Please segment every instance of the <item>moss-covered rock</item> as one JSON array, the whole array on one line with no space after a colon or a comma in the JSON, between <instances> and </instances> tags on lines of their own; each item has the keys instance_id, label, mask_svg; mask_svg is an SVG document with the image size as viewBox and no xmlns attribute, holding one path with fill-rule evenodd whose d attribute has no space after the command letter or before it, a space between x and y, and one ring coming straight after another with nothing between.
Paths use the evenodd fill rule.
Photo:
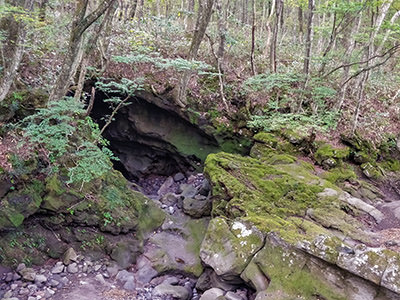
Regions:
<instances>
[{"instance_id":1,"label":"moss-covered rock","mask_svg":"<svg viewBox=\"0 0 400 300\"><path fill-rule=\"evenodd\" d=\"M323 166L328 169L335 167L342 164L343 160L347 159L348 158L350 154L350 150L348 147L342 148L335 148L333 147L329 144L323 143L318 147L316 152L314 154L314 158L317 163Z\"/></svg>"},{"instance_id":2,"label":"moss-covered rock","mask_svg":"<svg viewBox=\"0 0 400 300\"><path fill-rule=\"evenodd\" d=\"M352 167L344 165L344 166L339 167L331 169L323 174L322 177L323 178L334 184L337 184L345 181L357 179L357 176Z\"/></svg>"},{"instance_id":3,"label":"moss-covered rock","mask_svg":"<svg viewBox=\"0 0 400 300\"><path fill-rule=\"evenodd\" d=\"M44 190L44 186L42 182L38 180L34 180L32 183L12 192L9 192L5 197L0 200L1 207L0 214L0 231L17 227L21 225L24 219L32 215L37 212L39 208L42 201L42 197Z\"/></svg>"},{"instance_id":4,"label":"moss-covered rock","mask_svg":"<svg viewBox=\"0 0 400 300\"><path fill-rule=\"evenodd\" d=\"M262 271L256 276L252 273L258 268L250 268L242 276L256 289L262 288L257 280L265 277L271 279L267 292L283 290L288 295L301 295L307 300L315 293L326 299L355 299L354 292L342 291L333 285L329 278L337 273L338 284L348 285L342 279L344 275L365 278L362 285L377 292L376 284L384 285L383 280L388 261L396 261L397 254L391 251L368 248L363 252L355 249L353 244L348 244L347 240L366 245L376 242L375 237L359 219L359 215L369 214L378 224L385 216L372 205L371 199L364 201L344 191L336 184L356 186L361 198L365 194L361 189L366 189L379 198L379 192L375 193L360 183L351 167L343 164L343 159L347 159L349 153L348 149L339 154L330 147L325 147L329 155L318 154L321 160L331 157L341 161L340 166L323 173L315 171L313 166L279 149L279 138L269 134L261 134L256 136L257 141L251 152L251 157L245 157L224 153L212 154L208 156L205 166L205 172L212 185L213 215L224 217L215 219L220 226L215 226L206 234L217 241L229 239L229 225L233 222L246 222L253 224L265 234L275 236L278 241L273 248L267 248L264 259L258 259L264 249L257 253L252 260ZM321 269L315 264L329 269L330 274L315 276L309 271L310 268ZM384 286L397 293L398 286L392 286L397 273L393 271L390 282ZM208 252L223 253L223 247ZM291 258L290 253L300 255L300 259ZM214 263L212 256L208 255L203 258ZM250 277L258 278L253 283ZM364 261L361 266L358 260ZM281 267L282 262L287 265ZM376 262L380 268L375 267Z\"/></svg>"},{"instance_id":5,"label":"moss-covered rock","mask_svg":"<svg viewBox=\"0 0 400 300\"><path fill-rule=\"evenodd\" d=\"M267 292L272 295L280 291L286 295L283 299L293 299L299 297L303 299L312 299L316 294L323 299L335 300L342 299L347 299L342 287L335 286L324 278L310 272L307 266L310 259L307 255L295 249L289 247L272 234L267 239L266 245L257 253L252 261L258 266L266 276L270 279L270 283Z\"/></svg>"},{"instance_id":6,"label":"moss-covered rock","mask_svg":"<svg viewBox=\"0 0 400 300\"><path fill-rule=\"evenodd\" d=\"M376 179L381 179L383 176L381 169L375 164L368 162L361 165L361 167L362 171L367 178L378 180Z\"/></svg>"},{"instance_id":7,"label":"moss-covered rock","mask_svg":"<svg viewBox=\"0 0 400 300\"><path fill-rule=\"evenodd\" d=\"M242 221L233 221L230 225L224 218L215 218L210 221L205 238L202 243L200 251L200 256L204 263L213 268L216 273L224 278L238 277L246 267L254 254L262 247L264 240L264 236L257 228Z\"/></svg>"}]
</instances>

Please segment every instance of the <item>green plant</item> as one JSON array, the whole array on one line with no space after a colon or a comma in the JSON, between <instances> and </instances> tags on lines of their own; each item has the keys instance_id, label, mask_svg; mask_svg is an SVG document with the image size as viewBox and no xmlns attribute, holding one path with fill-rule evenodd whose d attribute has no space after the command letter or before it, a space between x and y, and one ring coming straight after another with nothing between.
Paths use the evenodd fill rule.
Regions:
<instances>
[{"instance_id":1,"label":"green plant","mask_svg":"<svg viewBox=\"0 0 400 300\"><path fill-rule=\"evenodd\" d=\"M84 117L85 111L83 108L83 104L71 98L65 98L57 101L50 102L46 108L38 109L34 114L23 119L17 126L24 131L24 135L38 152L47 152L48 161L51 167L51 171L55 172L61 167L67 167L69 179L68 183L79 183L83 184L101 176L106 172L111 169L110 159L116 159L108 148L108 142L101 135L98 126L88 117Z\"/></svg>"},{"instance_id":2,"label":"green plant","mask_svg":"<svg viewBox=\"0 0 400 300\"><path fill-rule=\"evenodd\" d=\"M274 112L266 112L265 115L259 116L255 115L251 117L250 121L248 122L248 126L253 129L265 131L270 132L278 130L285 128L300 131L306 131L312 128L322 131L326 131L332 129L336 127L338 115L336 113L330 112L319 116L315 115L308 115L305 113L286 113L286 114L273 111Z\"/></svg>"},{"instance_id":3,"label":"green plant","mask_svg":"<svg viewBox=\"0 0 400 300\"><path fill-rule=\"evenodd\" d=\"M103 213L104 221L104 226L108 226L107 225L112 223L114 220L110 212L105 212Z\"/></svg>"},{"instance_id":4,"label":"green plant","mask_svg":"<svg viewBox=\"0 0 400 300\"><path fill-rule=\"evenodd\" d=\"M101 245L105 242L105 238L104 235L96 235L95 240L94 240L97 245Z\"/></svg>"}]
</instances>

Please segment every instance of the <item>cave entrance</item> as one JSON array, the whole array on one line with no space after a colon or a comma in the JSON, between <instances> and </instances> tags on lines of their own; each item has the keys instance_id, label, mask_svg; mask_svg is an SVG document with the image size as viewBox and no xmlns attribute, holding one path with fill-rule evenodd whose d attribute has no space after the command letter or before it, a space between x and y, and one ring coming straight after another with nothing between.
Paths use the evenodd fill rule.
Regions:
<instances>
[{"instance_id":1,"label":"cave entrance","mask_svg":"<svg viewBox=\"0 0 400 300\"><path fill-rule=\"evenodd\" d=\"M219 150L218 142L211 136L189 122L175 111L172 107L167 105L165 99L144 91L140 91L129 100L130 104L120 109L112 122L106 129L103 134L110 143L110 148L120 161L114 162L114 167L122 172L127 179L138 182L142 179L152 175L169 176L181 172L186 175L199 169L208 154ZM95 101L90 115L101 127L105 124L104 117L112 113L108 103L103 101L109 97L100 91L96 91Z\"/></svg>"}]
</instances>

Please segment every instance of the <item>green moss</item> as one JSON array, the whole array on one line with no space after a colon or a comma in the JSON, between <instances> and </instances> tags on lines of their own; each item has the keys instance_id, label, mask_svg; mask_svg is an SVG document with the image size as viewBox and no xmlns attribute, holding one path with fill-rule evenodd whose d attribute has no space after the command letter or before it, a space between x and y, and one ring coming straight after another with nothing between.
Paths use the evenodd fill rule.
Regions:
<instances>
[{"instance_id":1,"label":"green moss","mask_svg":"<svg viewBox=\"0 0 400 300\"><path fill-rule=\"evenodd\" d=\"M23 221L25 217L20 213L17 212L10 214L8 217L12 224L16 227L20 226L23 222Z\"/></svg>"},{"instance_id":2,"label":"green moss","mask_svg":"<svg viewBox=\"0 0 400 300\"><path fill-rule=\"evenodd\" d=\"M56 174L51 176L46 179L46 189L49 193L53 193L58 196L64 193L65 191L65 189L63 185L57 175Z\"/></svg>"},{"instance_id":3,"label":"green moss","mask_svg":"<svg viewBox=\"0 0 400 300\"><path fill-rule=\"evenodd\" d=\"M307 209L328 206L329 200L319 200L317 194L321 192L327 187L333 187L330 183L323 180L312 174L310 164L299 162L271 165L256 159L223 153L209 155L206 161L205 172L213 184L213 215L224 215L230 217L242 217L257 225L260 229L266 232L275 231L280 231L293 241L304 237L295 233L298 229L296 225L292 225L286 219L291 216L305 216Z\"/></svg>"},{"instance_id":4,"label":"green moss","mask_svg":"<svg viewBox=\"0 0 400 300\"><path fill-rule=\"evenodd\" d=\"M317 295L324 299L331 300L342 300L346 299L339 289L334 289L326 284L322 278L308 270L306 265L307 261L303 254L293 250L277 247L270 245L266 245L257 255L254 262L260 267L264 274L266 274L270 280L270 284L268 288L268 293L272 293L275 291L283 291L288 295L287 299L292 299L300 297L303 299L313 299Z\"/></svg>"},{"instance_id":5,"label":"green moss","mask_svg":"<svg viewBox=\"0 0 400 300\"><path fill-rule=\"evenodd\" d=\"M318 164L323 164L323 162L329 159L333 159L338 164L339 164L344 160L348 158L350 154L350 150L348 147L341 149L332 147L330 144L325 144L320 145L314 155L314 158Z\"/></svg>"},{"instance_id":6,"label":"green moss","mask_svg":"<svg viewBox=\"0 0 400 300\"><path fill-rule=\"evenodd\" d=\"M295 162L296 162L296 158L294 156L287 154L277 154L272 156L266 160L267 163L272 165L283 164L291 164Z\"/></svg>"},{"instance_id":7,"label":"green moss","mask_svg":"<svg viewBox=\"0 0 400 300\"><path fill-rule=\"evenodd\" d=\"M400 160L394 159L388 159L382 162L379 162L378 165L380 167L384 170L395 172L396 172L400 171Z\"/></svg>"},{"instance_id":8,"label":"green moss","mask_svg":"<svg viewBox=\"0 0 400 300\"><path fill-rule=\"evenodd\" d=\"M355 162L359 163L360 164L368 162L375 162L378 156L378 152L377 150L371 141L362 138L357 134L349 136L341 135L341 138L343 142L349 145L353 148L355 153L354 158Z\"/></svg>"},{"instance_id":9,"label":"green moss","mask_svg":"<svg viewBox=\"0 0 400 300\"><path fill-rule=\"evenodd\" d=\"M383 176L382 172L381 171L377 165L369 162L368 162L361 165L361 168L365 176L366 176L369 178L377 180L382 178Z\"/></svg>"},{"instance_id":10,"label":"green moss","mask_svg":"<svg viewBox=\"0 0 400 300\"><path fill-rule=\"evenodd\" d=\"M137 230L140 236L146 236L157 228L161 226L165 219L165 213L159 208L150 200L146 198L146 201L142 202L138 211L138 226ZM138 196L143 194L137 193L137 197Z\"/></svg>"},{"instance_id":11,"label":"green moss","mask_svg":"<svg viewBox=\"0 0 400 300\"><path fill-rule=\"evenodd\" d=\"M358 178L354 171L350 166L341 166L343 167L339 167L331 169L323 174L322 177L323 178L335 184L338 183L343 182L350 179L354 179Z\"/></svg>"},{"instance_id":12,"label":"green moss","mask_svg":"<svg viewBox=\"0 0 400 300\"><path fill-rule=\"evenodd\" d=\"M277 145L278 145L278 141L277 137L273 134L271 133L261 132L257 134L252 138L257 142L259 142L265 144L270 147L274 149L276 149Z\"/></svg>"}]
</instances>

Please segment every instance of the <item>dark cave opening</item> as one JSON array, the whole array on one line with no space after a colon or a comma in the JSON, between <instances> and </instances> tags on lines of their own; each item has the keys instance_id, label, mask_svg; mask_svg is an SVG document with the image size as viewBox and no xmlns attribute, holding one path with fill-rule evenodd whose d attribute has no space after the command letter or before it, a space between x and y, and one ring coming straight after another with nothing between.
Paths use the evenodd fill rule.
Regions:
<instances>
[{"instance_id":1,"label":"dark cave opening","mask_svg":"<svg viewBox=\"0 0 400 300\"><path fill-rule=\"evenodd\" d=\"M162 104L163 99L155 96L151 93L142 91L128 100L130 104L121 108L116 114L114 119L102 134L110 143L109 147L120 160L114 162L114 168L122 172L128 180L138 181L150 175L169 176L181 172L187 175L199 169L208 153L215 152L219 150L218 143L214 137L208 135L199 128L189 122L177 113ZM101 129L105 122L104 117L112 113L109 103L103 101L109 97L101 91L96 91L95 101L90 115L99 125Z\"/></svg>"}]
</instances>

